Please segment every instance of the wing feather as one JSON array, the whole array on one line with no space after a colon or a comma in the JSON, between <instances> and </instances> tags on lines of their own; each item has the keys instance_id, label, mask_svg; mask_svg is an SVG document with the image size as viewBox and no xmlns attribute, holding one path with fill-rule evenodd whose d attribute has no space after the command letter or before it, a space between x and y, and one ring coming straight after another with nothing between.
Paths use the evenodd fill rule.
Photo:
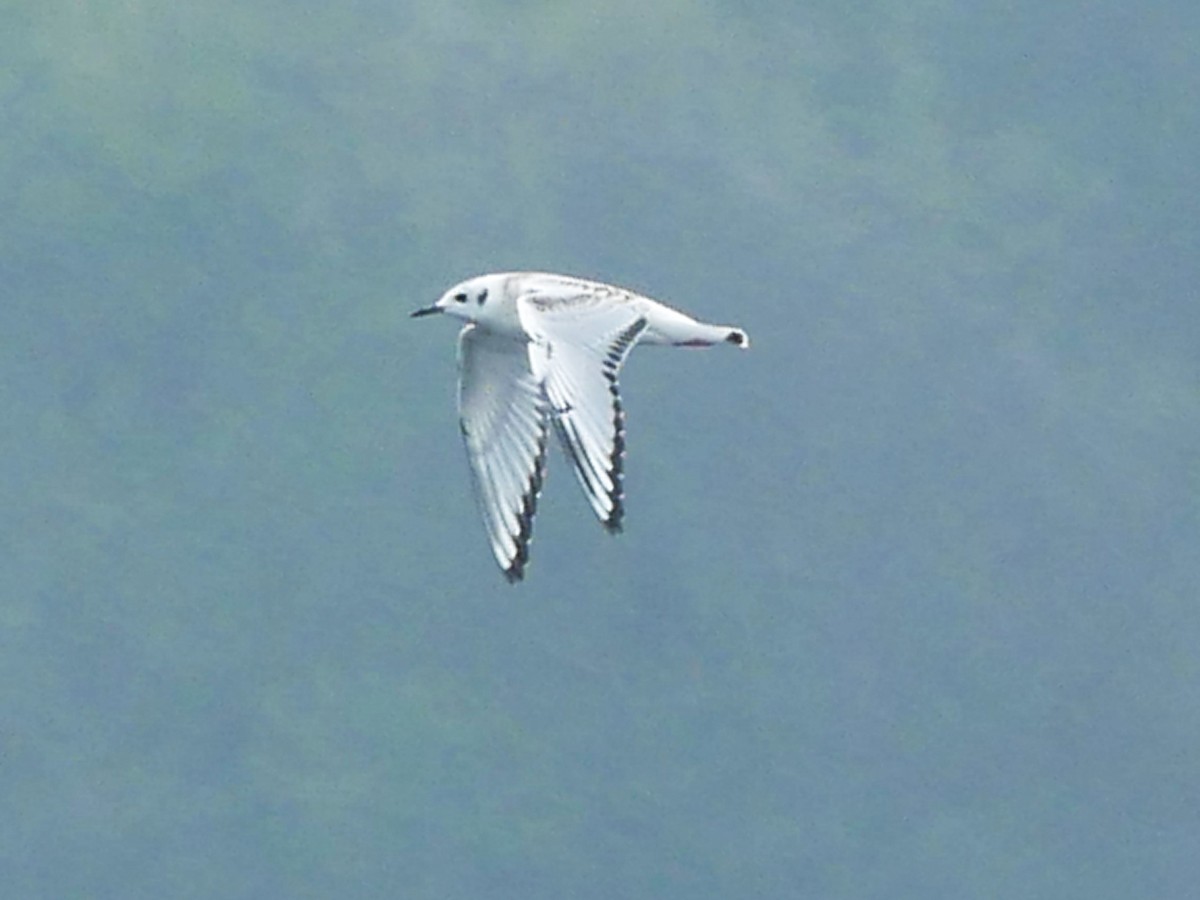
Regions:
<instances>
[{"instance_id":1,"label":"wing feather","mask_svg":"<svg viewBox=\"0 0 1200 900\"><path fill-rule=\"evenodd\" d=\"M532 374L525 342L489 333L469 324L459 335L459 403L460 423L472 475L473 488L495 558L510 582L523 578L537 502L544 479L549 405L538 379Z\"/></svg>"},{"instance_id":2,"label":"wing feather","mask_svg":"<svg viewBox=\"0 0 1200 900\"><path fill-rule=\"evenodd\" d=\"M544 303L534 297L518 299L518 311L523 328L532 337L528 347L531 372L543 385L557 435L593 511L608 530L619 532L624 511L623 500L624 413L618 389L618 372L648 323L631 303L569 303L558 297Z\"/></svg>"}]
</instances>

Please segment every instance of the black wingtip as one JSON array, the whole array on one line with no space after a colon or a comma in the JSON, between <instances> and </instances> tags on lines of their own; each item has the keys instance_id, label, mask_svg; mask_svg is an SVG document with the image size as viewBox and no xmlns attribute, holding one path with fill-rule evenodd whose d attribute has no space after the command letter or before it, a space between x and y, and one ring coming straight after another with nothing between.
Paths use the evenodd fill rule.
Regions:
<instances>
[{"instance_id":1,"label":"black wingtip","mask_svg":"<svg viewBox=\"0 0 1200 900\"><path fill-rule=\"evenodd\" d=\"M530 476L518 515L518 532L515 536L517 553L503 572L506 579L511 585L523 581L525 568L529 560L529 551L533 536L533 524L545 476L546 450L548 436L547 425L544 419L541 424L541 431L538 438L534 469Z\"/></svg>"}]
</instances>

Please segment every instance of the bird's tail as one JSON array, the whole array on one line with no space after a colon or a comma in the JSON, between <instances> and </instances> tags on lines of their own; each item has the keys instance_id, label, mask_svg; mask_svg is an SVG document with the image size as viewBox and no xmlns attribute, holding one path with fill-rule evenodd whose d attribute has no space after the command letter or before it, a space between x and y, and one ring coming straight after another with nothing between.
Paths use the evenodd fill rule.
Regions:
<instances>
[{"instance_id":1,"label":"bird's tail","mask_svg":"<svg viewBox=\"0 0 1200 900\"><path fill-rule=\"evenodd\" d=\"M733 327L727 327L724 341L730 343L742 349L748 349L750 345L749 337L745 331L739 328Z\"/></svg>"}]
</instances>

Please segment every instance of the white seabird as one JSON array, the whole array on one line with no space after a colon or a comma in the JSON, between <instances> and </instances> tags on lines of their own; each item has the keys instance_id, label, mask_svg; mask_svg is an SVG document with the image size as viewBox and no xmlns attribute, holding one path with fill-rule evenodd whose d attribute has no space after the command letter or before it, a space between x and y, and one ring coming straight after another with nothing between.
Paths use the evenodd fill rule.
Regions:
<instances>
[{"instance_id":1,"label":"white seabird","mask_svg":"<svg viewBox=\"0 0 1200 900\"><path fill-rule=\"evenodd\" d=\"M440 312L467 321L459 336L459 414L477 498L494 556L510 583L522 579L528 559L533 521L544 475L548 429L552 424L593 511L610 533L620 531L623 512L622 463L624 451L624 418L616 378L628 354L637 343L698 347L727 343L746 349L750 339L740 328L702 323L658 301L623 288L570 276L531 272L480 275L453 286L432 306L414 311L413 318Z\"/></svg>"}]
</instances>

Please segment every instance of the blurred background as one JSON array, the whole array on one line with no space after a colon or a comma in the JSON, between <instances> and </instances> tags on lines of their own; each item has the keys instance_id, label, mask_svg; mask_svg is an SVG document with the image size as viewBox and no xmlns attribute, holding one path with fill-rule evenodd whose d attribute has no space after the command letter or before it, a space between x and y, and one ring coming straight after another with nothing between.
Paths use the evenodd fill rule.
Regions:
<instances>
[{"instance_id":1,"label":"blurred background","mask_svg":"<svg viewBox=\"0 0 1200 900\"><path fill-rule=\"evenodd\" d=\"M652 3L211 0L196 4L9 0L0 54L0 865L9 898L211 898L1192 897L1200 877L1200 78L1200 7L1181 2ZM509 587L492 561L473 502L454 409L455 326L406 316L471 274L525 267L621 283L752 335L751 352L639 350L622 375L628 430L626 533L604 535L555 448L526 583Z\"/></svg>"}]
</instances>

